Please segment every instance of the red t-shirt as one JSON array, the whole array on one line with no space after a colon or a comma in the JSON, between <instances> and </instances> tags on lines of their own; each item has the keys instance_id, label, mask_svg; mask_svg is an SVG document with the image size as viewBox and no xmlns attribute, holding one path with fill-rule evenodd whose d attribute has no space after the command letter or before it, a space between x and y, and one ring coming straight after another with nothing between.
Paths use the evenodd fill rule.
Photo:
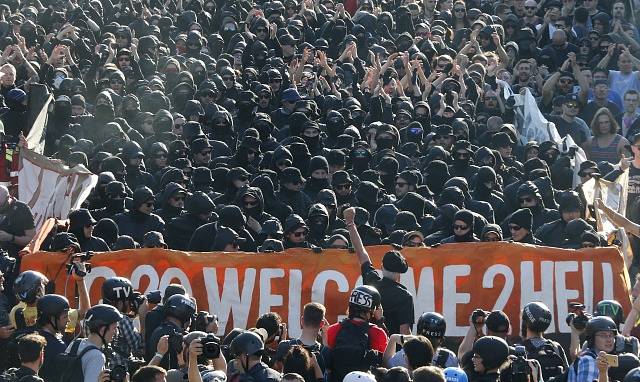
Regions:
<instances>
[{"instance_id":1,"label":"red t-shirt","mask_svg":"<svg viewBox=\"0 0 640 382\"><path fill-rule=\"evenodd\" d=\"M386 348L388 342L388 338L384 330L379 327L373 324L369 329L368 336L369 336L370 346L372 350L376 350L380 352L384 352ZM337 323L332 325L328 328L327 335L327 343L329 348L333 348L335 346L336 338L338 333L341 328L341 323ZM361 325L366 323L364 321L354 320L350 321L356 325Z\"/></svg>"}]
</instances>

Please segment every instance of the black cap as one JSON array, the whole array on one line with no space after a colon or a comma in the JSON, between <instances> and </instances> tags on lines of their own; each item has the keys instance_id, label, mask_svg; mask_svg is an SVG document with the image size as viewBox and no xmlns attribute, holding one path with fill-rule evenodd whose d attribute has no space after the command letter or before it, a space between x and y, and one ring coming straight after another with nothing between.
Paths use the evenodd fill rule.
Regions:
<instances>
[{"instance_id":1,"label":"black cap","mask_svg":"<svg viewBox=\"0 0 640 382\"><path fill-rule=\"evenodd\" d=\"M354 183L349 173L345 171L340 170L335 172L332 177L332 181L331 181L333 185L346 184L350 184Z\"/></svg>"},{"instance_id":2,"label":"black cap","mask_svg":"<svg viewBox=\"0 0 640 382\"><path fill-rule=\"evenodd\" d=\"M390 251L384 254L382 264L384 269L391 272L402 273L407 272L408 268L407 262L400 252L394 251Z\"/></svg>"},{"instance_id":3,"label":"black cap","mask_svg":"<svg viewBox=\"0 0 640 382\"><path fill-rule=\"evenodd\" d=\"M233 229L226 227L219 227L216 234L214 245L214 250L223 250L226 245L234 243L243 243L247 240L244 238L239 236Z\"/></svg>"},{"instance_id":4,"label":"black cap","mask_svg":"<svg viewBox=\"0 0 640 382\"><path fill-rule=\"evenodd\" d=\"M210 144L208 139L204 138L199 138L194 140L191 144L190 148L192 153L196 153L201 151L204 149L208 148L212 148L211 144Z\"/></svg>"},{"instance_id":5,"label":"black cap","mask_svg":"<svg viewBox=\"0 0 640 382\"><path fill-rule=\"evenodd\" d=\"M300 171L298 168L292 167L288 167L283 170L282 171L280 175L280 182L283 184L289 183L304 182L305 180L302 176Z\"/></svg>"}]
</instances>

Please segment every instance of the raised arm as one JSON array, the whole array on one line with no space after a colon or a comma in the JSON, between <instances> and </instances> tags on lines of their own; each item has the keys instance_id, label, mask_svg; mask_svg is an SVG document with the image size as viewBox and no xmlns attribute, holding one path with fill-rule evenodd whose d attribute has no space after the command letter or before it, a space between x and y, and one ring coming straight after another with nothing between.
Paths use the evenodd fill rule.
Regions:
<instances>
[{"instance_id":1,"label":"raised arm","mask_svg":"<svg viewBox=\"0 0 640 382\"><path fill-rule=\"evenodd\" d=\"M344 211L344 216L345 220L349 233L351 242L354 249L358 257L359 261L361 265L367 262L370 262L370 258L363 244L354 221L356 212L355 208L351 207Z\"/></svg>"},{"instance_id":2,"label":"raised arm","mask_svg":"<svg viewBox=\"0 0 640 382\"><path fill-rule=\"evenodd\" d=\"M640 225L634 223L619 213L613 210L607 206L598 198L595 203L597 207L601 209L605 214L616 226L620 226L624 228L626 232L634 235L640 238Z\"/></svg>"}]
</instances>

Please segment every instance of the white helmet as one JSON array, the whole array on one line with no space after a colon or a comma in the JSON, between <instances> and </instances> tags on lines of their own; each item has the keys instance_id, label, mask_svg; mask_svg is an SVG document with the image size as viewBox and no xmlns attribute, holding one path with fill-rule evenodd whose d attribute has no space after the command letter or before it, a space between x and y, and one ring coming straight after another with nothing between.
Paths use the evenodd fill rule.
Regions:
<instances>
[{"instance_id":1,"label":"white helmet","mask_svg":"<svg viewBox=\"0 0 640 382\"><path fill-rule=\"evenodd\" d=\"M344 377L343 382L376 382L376 380L373 374L367 372L357 371L353 371L349 373Z\"/></svg>"}]
</instances>

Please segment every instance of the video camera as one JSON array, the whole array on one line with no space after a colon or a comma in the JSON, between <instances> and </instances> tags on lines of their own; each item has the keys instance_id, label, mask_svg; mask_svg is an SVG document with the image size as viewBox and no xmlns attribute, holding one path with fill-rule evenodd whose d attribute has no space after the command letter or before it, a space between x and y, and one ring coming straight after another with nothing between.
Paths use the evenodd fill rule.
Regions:
<instances>
[{"instance_id":1,"label":"video camera","mask_svg":"<svg viewBox=\"0 0 640 382\"><path fill-rule=\"evenodd\" d=\"M109 381L112 382L121 382L125 381L127 375L127 371L125 367L125 366L120 365L116 365L111 368L112 369L106 369L109 373Z\"/></svg>"},{"instance_id":2,"label":"video camera","mask_svg":"<svg viewBox=\"0 0 640 382\"><path fill-rule=\"evenodd\" d=\"M574 327L579 330L585 330L587 323L591 317L591 315L585 312L585 305L581 303L577 302L569 302L569 309L570 313L567 315L566 320L567 325L571 326L572 321Z\"/></svg>"},{"instance_id":3,"label":"video camera","mask_svg":"<svg viewBox=\"0 0 640 382\"><path fill-rule=\"evenodd\" d=\"M483 325L487 317L490 313L490 312L482 310L483 309L475 309L472 313L471 317L471 321L475 324L479 325Z\"/></svg>"},{"instance_id":4,"label":"video camera","mask_svg":"<svg viewBox=\"0 0 640 382\"><path fill-rule=\"evenodd\" d=\"M16 268L16 259L10 256L6 250L0 249L0 272L1 272L6 275L8 274L12 274L15 272Z\"/></svg>"},{"instance_id":5,"label":"video camera","mask_svg":"<svg viewBox=\"0 0 640 382\"><path fill-rule=\"evenodd\" d=\"M91 264L89 262L93 256L93 252L87 250L87 252L75 254L71 257L71 262L66 265L66 270L68 275L75 273L77 276L82 277L86 276L87 274L91 272L92 268ZM73 261L77 259L79 262L84 263L86 271L82 271L77 267L77 263Z\"/></svg>"},{"instance_id":6,"label":"video camera","mask_svg":"<svg viewBox=\"0 0 640 382\"><path fill-rule=\"evenodd\" d=\"M528 361L526 358L526 351L525 346L520 345L515 347L515 358L511 364L511 382L529 382L529 376L532 371Z\"/></svg>"}]
</instances>

